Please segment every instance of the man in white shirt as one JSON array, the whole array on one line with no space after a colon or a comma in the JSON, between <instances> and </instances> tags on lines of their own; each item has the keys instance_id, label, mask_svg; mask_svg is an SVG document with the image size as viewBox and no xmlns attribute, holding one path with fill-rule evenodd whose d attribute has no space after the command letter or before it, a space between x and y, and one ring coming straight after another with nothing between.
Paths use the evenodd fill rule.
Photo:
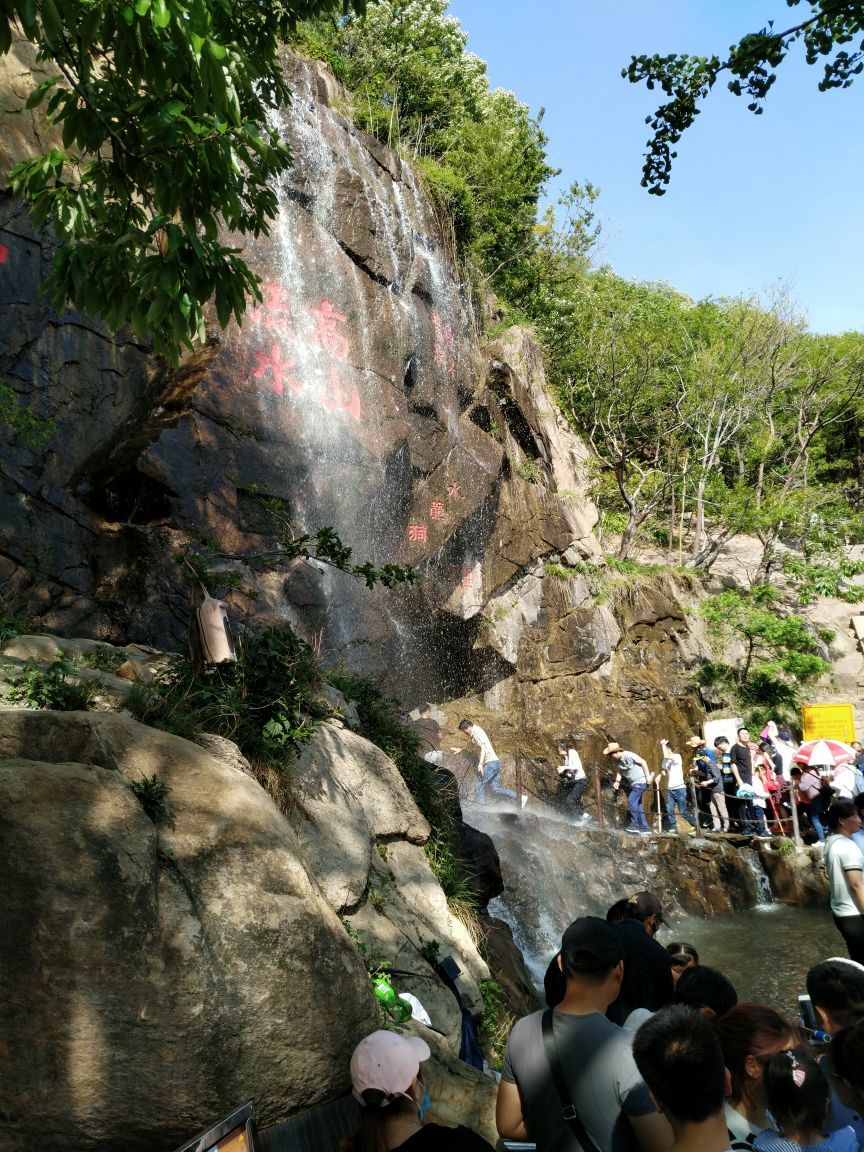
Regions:
<instances>
[{"instance_id":1,"label":"man in white shirt","mask_svg":"<svg viewBox=\"0 0 864 1152\"><path fill-rule=\"evenodd\" d=\"M500 797L516 800L517 793L500 784L500 761L485 731L477 724L467 719L462 719L458 727L479 747L479 756L477 765L478 779L475 789L475 799L477 803L485 803L488 788ZM524 808L528 798L526 794L521 796L521 807Z\"/></svg>"},{"instance_id":2,"label":"man in white shirt","mask_svg":"<svg viewBox=\"0 0 864 1152\"><path fill-rule=\"evenodd\" d=\"M825 817L830 833L825 843L824 860L830 888L830 904L836 926L844 939L851 959L860 963L864 961L864 855L850 837L861 828L861 818L853 802L844 798L833 801Z\"/></svg>"},{"instance_id":3,"label":"man in white shirt","mask_svg":"<svg viewBox=\"0 0 864 1152\"><path fill-rule=\"evenodd\" d=\"M670 830L674 832L676 828L675 810L676 805L681 816L695 829L695 821L687 802L687 790L684 778L682 756L678 753L673 751L666 739L662 739L660 743L662 756L661 770L667 774L667 812Z\"/></svg>"}]
</instances>

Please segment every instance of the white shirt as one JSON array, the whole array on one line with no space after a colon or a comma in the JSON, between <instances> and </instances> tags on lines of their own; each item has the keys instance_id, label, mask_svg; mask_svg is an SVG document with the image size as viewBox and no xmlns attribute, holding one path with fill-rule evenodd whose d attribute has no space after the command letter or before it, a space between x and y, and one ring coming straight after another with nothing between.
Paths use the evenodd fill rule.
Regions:
<instances>
[{"instance_id":1,"label":"white shirt","mask_svg":"<svg viewBox=\"0 0 864 1152\"><path fill-rule=\"evenodd\" d=\"M667 773L668 778L667 783L668 788L672 789L676 789L685 787L683 772L683 764L681 755L675 752L671 752L662 759L662 767Z\"/></svg>"},{"instance_id":2,"label":"white shirt","mask_svg":"<svg viewBox=\"0 0 864 1152\"><path fill-rule=\"evenodd\" d=\"M845 765L835 770L832 786L840 798L852 800L857 791L857 780L854 772L849 766Z\"/></svg>"},{"instance_id":3,"label":"white shirt","mask_svg":"<svg viewBox=\"0 0 864 1152\"><path fill-rule=\"evenodd\" d=\"M824 850L824 860L830 887L830 904L832 913L839 917L848 917L861 915L860 911L851 894L846 879L846 871L864 871L864 856L858 846L849 838L840 834L835 834L828 837Z\"/></svg>"},{"instance_id":4,"label":"white shirt","mask_svg":"<svg viewBox=\"0 0 864 1152\"><path fill-rule=\"evenodd\" d=\"M472 727L470 734L472 740L477 744L481 751L480 762L483 766L492 761L496 761L499 759L493 748L489 739L485 731L476 722Z\"/></svg>"},{"instance_id":5,"label":"white shirt","mask_svg":"<svg viewBox=\"0 0 864 1152\"><path fill-rule=\"evenodd\" d=\"M567 750L565 762L562 767L562 771L566 770L573 774L574 779L584 779L586 776L579 754L575 749L569 748Z\"/></svg>"}]
</instances>

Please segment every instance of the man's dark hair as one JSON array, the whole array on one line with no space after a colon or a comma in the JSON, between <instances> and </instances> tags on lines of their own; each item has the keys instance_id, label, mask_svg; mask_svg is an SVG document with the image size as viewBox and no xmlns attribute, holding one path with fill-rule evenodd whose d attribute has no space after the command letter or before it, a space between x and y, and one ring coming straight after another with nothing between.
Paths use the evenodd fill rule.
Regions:
<instances>
[{"instance_id":1,"label":"man's dark hair","mask_svg":"<svg viewBox=\"0 0 864 1152\"><path fill-rule=\"evenodd\" d=\"M460 731L466 731L473 726L473 722L467 719L462 719L458 726Z\"/></svg>"},{"instance_id":2,"label":"man's dark hair","mask_svg":"<svg viewBox=\"0 0 864 1152\"><path fill-rule=\"evenodd\" d=\"M697 1009L709 1008L715 1018L720 1018L738 1003L738 996L734 987L725 975L713 968L701 964L684 969L680 976L675 991L674 1002Z\"/></svg>"},{"instance_id":3,"label":"man's dark hair","mask_svg":"<svg viewBox=\"0 0 864 1152\"><path fill-rule=\"evenodd\" d=\"M634 1037L633 1054L638 1070L653 1095L674 1118L682 1122L700 1123L723 1109L725 1096L725 1067L722 1049L713 1027L707 1018L689 1006L674 1004L661 1009L641 1025Z\"/></svg>"},{"instance_id":4,"label":"man's dark hair","mask_svg":"<svg viewBox=\"0 0 864 1152\"><path fill-rule=\"evenodd\" d=\"M832 1069L858 1091L864 1091L864 1019L854 1026L845 1029L833 1037L829 1052L829 1061Z\"/></svg>"},{"instance_id":5,"label":"man's dark hair","mask_svg":"<svg viewBox=\"0 0 864 1152\"><path fill-rule=\"evenodd\" d=\"M839 958L824 961L815 965L807 972L806 989L814 1006L823 1008L842 1028L851 1027L864 1017L864 968L853 962Z\"/></svg>"},{"instance_id":6,"label":"man's dark hair","mask_svg":"<svg viewBox=\"0 0 864 1152\"><path fill-rule=\"evenodd\" d=\"M855 805L852 800L848 800L843 798L836 798L831 802L830 806L825 814L825 822L830 831L836 830L841 819L847 819L857 812Z\"/></svg>"},{"instance_id":7,"label":"man's dark hair","mask_svg":"<svg viewBox=\"0 0 864 1152\"><path fill-rule=\"evenodd\" d=\"M431 713L432 707L430 703L424 702L419 706L418 711L420 715Z\"/></svg>"},{"instance_id":8,"label":"man's dark hair","mask_svg":"<svg viewBox=\"0 0 864 1152\"><path fill-rule=\"evenodd\" d=\"M607 910L605 918L607 923L613 924L622 922L626 919L630 918L628 911L631 901L626 897L617 901Z\"/></svg>"},{"instance_id":9,"label":"man's dark hair","mask_svg":"<svg viewBox=\"0 0 864 1152\"><path fill-rule=\"evenodd\" d=\"M746 725L744 725L736 729L736 734L740 736L741 732L750 732Z\"/></svg>"}]
</instances>

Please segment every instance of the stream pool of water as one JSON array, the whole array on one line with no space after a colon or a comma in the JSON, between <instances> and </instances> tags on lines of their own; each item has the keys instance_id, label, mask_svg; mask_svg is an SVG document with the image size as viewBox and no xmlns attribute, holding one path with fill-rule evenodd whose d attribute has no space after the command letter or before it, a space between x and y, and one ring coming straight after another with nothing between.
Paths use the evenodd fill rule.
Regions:
<instances>
[{"instance_id":1,"label":"stream pool of water","mask_svg":"<svg viewBox=\"0 0 864 1152\"><path fill-rule=\"evenodd\" d=\"M805 974L813 964L833 956L847 957L846 948L827 909L798 908L773 903L727 918L670 917L671 928L661 928L656 940L663 945L675 941L691 943L698 951L701 962L718 969L728 976L736 988L740 1000L752 1000L768 1004L794 1019L797 1015L797 996L805 993Z\"/></svg>"}]
</instances>

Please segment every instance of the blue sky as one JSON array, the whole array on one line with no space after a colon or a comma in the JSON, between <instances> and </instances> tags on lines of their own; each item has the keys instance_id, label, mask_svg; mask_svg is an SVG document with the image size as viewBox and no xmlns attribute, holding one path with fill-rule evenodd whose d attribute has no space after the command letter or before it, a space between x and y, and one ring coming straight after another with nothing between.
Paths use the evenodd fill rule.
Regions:
<instances>
[{"instance_id":1,"label":"blue sky","mask_svg":"<svg viewBox=\"0 0 864 1152\"><path fill-rule=\"evenodd\" d=\"M680 52L723 55L730 44L773 18L777 29L792 26L809 11L805 3L789 9L783 0L476 0L451 0L450 10L469 35L469 49L487 61L491 85L510 89L536 113L542 106L551 164L564 170L558 183L591 180L602 189L598 208L605 229L601 259L627 278L664 280L694 297L750 294L785 281L816 331L864 330L864 230L861 225L864 160L860 142L864 96L864 74L848 91L817 92L821 67L808 67L795 50L779 71L762 116L756 117L719 82L680 145L666 196L651 196L640 186L642 158L648 129L643 120L659 104L658 94L623 80L619 73L633 54Z\"/></svg>"}]
</instances>

